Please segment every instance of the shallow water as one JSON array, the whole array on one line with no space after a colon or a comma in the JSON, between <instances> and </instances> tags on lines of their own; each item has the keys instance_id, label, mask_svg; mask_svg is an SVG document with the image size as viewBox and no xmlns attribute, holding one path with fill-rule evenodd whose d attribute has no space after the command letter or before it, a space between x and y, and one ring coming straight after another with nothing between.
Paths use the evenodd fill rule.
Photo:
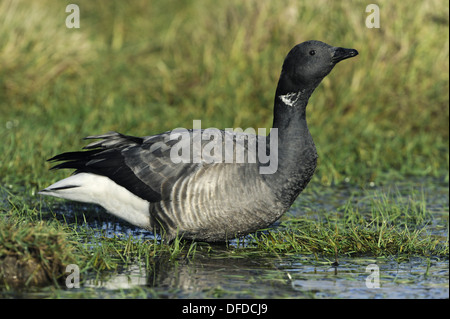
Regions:
<instances>
[{"instance_id":1,"label":"shallow water","mask_svg":"<svg viewBox=\"0 0 450 319\"><path fill-rule=\"evenodd\" d=\"M159 265L154 269L147 269L138 263L131 265L122 271L103 281L88 281L84 287L95 288L98 295L113 295L118 292L122 293L133 288L139 288L145 296L165 298L209 298L213 297L234 298L391 298L449 298L449 278L448 261L416 257L400 263L392 259L349 258L340 260L339 266L335 267L311 257L293 256L278 261L257 258L245 259L216 259L196 257L194 261L179 262L173 265ZM367 268L376 265L378 273L372 272Z\"/></svg>"},{"instance_id":2,"label":"shallow water","mask_svg":"<svg viewBox=\"0 0 450 319\"><path fill-rule=\"evenodd\" d=\"M123 266L118 270L103 273L101 279L87 274L80 288L62 289L55 295L66 298L77 297L97 297L120 298L126 297L161 298L367 298L449 298L449 266L448 257L420 256L398 259L398 257L339 257L339 265L334 267L332 257L291 254L274 256L267 253L252 253L234 256L228 252L238 243L233 241L230 248L225 245L208 245L199 243L194 257L172 261L162 258L153 259L150 263L138 260ZM434 216L428 230L448 241L448 182L434 179L416 179L379 186L369 185L366 189L350 185L343 185L335 188L315 186L308 188L296 201L288 215L320 218L325 214L339 214L348 201L364 210L374 197L394 193L397 201L408 201L412 195L422 199L426 209ZM132 236L141 240L153 239L153 235L149 232L131 227L116 220L107 219L101 209L93 206L62 202L52 208L55 217L68 223L79 222L89 215L102 215L101 219L91 216L85 220L100 236ZM44 289L27 293L21 292L21 297L48 297L48 291Z\"/></svg>"}]
</instances>

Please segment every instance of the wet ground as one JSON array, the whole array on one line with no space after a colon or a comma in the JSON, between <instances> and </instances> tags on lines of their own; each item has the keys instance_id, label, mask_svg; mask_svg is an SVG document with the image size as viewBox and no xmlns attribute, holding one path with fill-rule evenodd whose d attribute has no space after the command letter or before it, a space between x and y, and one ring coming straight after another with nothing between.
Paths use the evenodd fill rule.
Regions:
<instances>
[{"instance_id":1,"label":"wet ground","mask_svg":"<svg viewBox=\"0 0 450 319\"><path fill-rule=\"evenodd\" d=\"M272 255L255 251L245 255L231 256L226 245L210 245L198 243L195 258L187 258L171 261L156 258L149 263L139 260L109 272L104 272L100 278L95 276L83 278L80 288L62 289L55 294L60 297L69 298L73 297L144 298L361 298L434 298L449 298L449 266L448 257L427 256L351 257L339 256L338 265L334 265L334 258L321 256L293 254L283 255ZM294 216L303 215L315 218L320 214L332 211L339 212L340 207L350 200L363 209L366 201L390 192L395 192L398 200L402 200L402 193L406 198L413 193L423 198L423 203L433 216L430 231L448 241L448 182L430 179L425 182L421 180L410 180L382 186L371 185L366 188L348 187L344 185L337 188L315 187L301 195L289 213ZM144 240L154 238L150 232L132 228L117 221L100 223L94 220L89 223L89 227L95 228L104 236L122 235L135 237ZM26 297L41 297L48 296L48 290L44 290L21 294ZM88 205L82 206L86 213L95 208ZM77 217L68 215L64 217L68 222ZM230 242L231 247L238 242Z\"/></svg>"}]
</instances>

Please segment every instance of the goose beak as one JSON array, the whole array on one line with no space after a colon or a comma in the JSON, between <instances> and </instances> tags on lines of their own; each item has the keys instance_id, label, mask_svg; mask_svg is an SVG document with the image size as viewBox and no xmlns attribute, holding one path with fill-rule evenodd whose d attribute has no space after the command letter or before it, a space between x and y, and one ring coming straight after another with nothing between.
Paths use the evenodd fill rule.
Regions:
<instances>
[{"instance_id":1,"label":"goose beak","mask_svg":"<svg viewBox=\"0 0 450 319\"><path fill-rule=\"evenodd\" d=\"M349 49L340 47L336 47L333 54L332 61L333 63L337 63L345 59L353 57L357 55L358 55L358 51L354 49Z\"/></svg>"}]
</instances>

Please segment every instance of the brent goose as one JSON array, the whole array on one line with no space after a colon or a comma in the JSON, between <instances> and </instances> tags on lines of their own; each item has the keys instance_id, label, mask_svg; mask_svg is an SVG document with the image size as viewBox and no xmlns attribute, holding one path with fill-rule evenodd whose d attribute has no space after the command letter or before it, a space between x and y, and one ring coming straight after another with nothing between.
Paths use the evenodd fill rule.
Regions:
<instances>
[{"instance_id":1,"label":"brent goose","mask_svg":"<svg viewBox=\"0 0 450 319\"><path fill-rule=\"evenodd\" d=\"M110 213L134 225L159 233L165 239L171 242L176 236L203 241L224 241L253 232L271 225L283 215L312 178L317 162L316 148L307 126L306 117L306 106L313 91L339 61L358 55L357 50L331 46L319 41L308 41L297 45L290 51L284 61L275 96L273 127L268 137L257 136L258 149L250 147L251 136L247 133L221 131L212 139L197 138L207 130L187 130L169 131L155 136L139 137L129 136L114 132L89 137L85 139L101 139L86 146L84 151L68 152L53 157L48 161L63 161L52 169L75 169L74 174L42 190L39 194L101 205ZM213 149L217 151L226 148L227 141L234 151L230 159L219 161L201 157L195 158L195 153ZM264 163L256 154L262 149L268 152L275 163L274 170L263 173L262 169L267 167L267 158ZM249 139L242 149L245 154L244 161L238 161L238 141L244 137ZM177 157L184 146L193 151L183 158ZM272 138L277 132L277 138Z\"/></svg>"}]
</instances>

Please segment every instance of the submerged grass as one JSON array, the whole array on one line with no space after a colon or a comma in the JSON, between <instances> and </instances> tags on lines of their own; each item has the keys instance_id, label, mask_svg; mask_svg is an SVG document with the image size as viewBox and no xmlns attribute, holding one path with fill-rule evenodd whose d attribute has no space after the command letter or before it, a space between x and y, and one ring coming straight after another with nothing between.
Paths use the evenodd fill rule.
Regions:
<instances>
[{"instance_id":1,"label":"submerged grass","mask_svg":"<svg viewBox=\"0 0 450 319\"><path fill-rule=\"evenodd\" d=\"M336 221L321 223L314 222L302 219L293 219L283 223L283 228L263 234L255 241L258 248L267 251L272 251L278 253L315 254L328 255L369 256L412 255L437 256L448 257L448 243L438 236L430 235L425 229L411 229L406 226L402 229L395 225L388 226L389 221L383 220L379 226L376 221L366 222L362 225L338 225Z\"/></svg>"},{"instance_id":2,"label":"submerged grass","mask_svg":"<svg viewBox=\"0 0 450 319\"><path fill-rule=\"evenodd\" d=\"M364 255L378 256L399 255L416 255L449 257L448 236L448 219L446 233L440 232L433 221L441 216L434 215L428 208L423 192L417 196L417 192L412 191L407 195L396 192L389 193L375 192L367 197L363 196L356 200L351 198L333 214L325 214L318 219L312 219L291 217L281 223L280 227L262 234L255 240L258 248L279 253L308 253L332 255L336 254L353 256ZM441 214L448 215L443 206Z\"/></svg>"}]
</instances>

